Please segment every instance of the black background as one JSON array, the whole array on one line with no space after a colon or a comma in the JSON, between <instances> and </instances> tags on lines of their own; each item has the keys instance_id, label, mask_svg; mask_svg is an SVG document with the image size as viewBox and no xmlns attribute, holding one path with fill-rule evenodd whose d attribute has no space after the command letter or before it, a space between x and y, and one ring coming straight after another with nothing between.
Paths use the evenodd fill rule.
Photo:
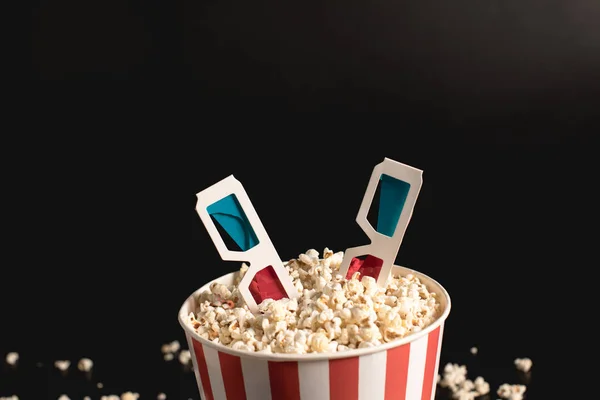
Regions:
<instances>
[{"instance_id":1,"label":"black background","mask_svg":"<svg viewBox=\"0 0 600 400\"><path fill-rule=\"evenodd\" d=\"M3 365L0 375L0 396L14 394L26 399L97 396L96 380L105 383L104 394L133 390L150 399L162 390L171 398L198 398L193 375L162 359L160 345L175 339L185 342L175 315L187 295L210 279L238 268L238 264L222 262L194 209L196 193L232 173L242 182L282 258L291 258L310 248L340 250L366 242L354 220L373 166L386 156L424 170L424 184L396 262L438 279L450 293L454 305L445 329L442 362L467 363L471 379L481 373L493 386L519 382L512 363L515 357L532 357L534 365L528 399L595 398L582 380L568 381L560 358L566 353L579 354L585 340L571 341L565 334L588 319L574 317L589 290L578 279L595 264L583 254L594 246L589 190L595 186L594 170L600 69L600 5L596 2L476 1L432 2L351 1L259 2L210 1L125 3L111 0L87 3L64 1L39 3L32 11L32 79L20 89L7 109L6 131L14 133L3 147L4 227L1 304L0 354L17 350L22 357L16 370ZM97 363L90 382L73 367L66 378L50 365L57 359L77 360L86 355ZM471 346L480 347L477 357L468 353Z\"/></svg>"}]
</instances>

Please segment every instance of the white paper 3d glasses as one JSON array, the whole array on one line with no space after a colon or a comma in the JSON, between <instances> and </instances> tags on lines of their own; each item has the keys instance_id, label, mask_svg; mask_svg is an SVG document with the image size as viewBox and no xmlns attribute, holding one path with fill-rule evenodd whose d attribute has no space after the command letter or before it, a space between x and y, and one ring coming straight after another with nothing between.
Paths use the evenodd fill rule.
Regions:
<instances>
[{"instance_id":1,"label":"white paper 3d glasses","mask_svg":"<svg viewBox=\"0 0 600 400\"><path fill-rule=\"evenodd\" d=\"M249 262L250 267L239 285L240 294L252 312L258 312L258 304L267 298L277 299L298 297L299 294L293 285L291 276L287 272L241 183L231 175L221 181L198 193L196 209L223 260ZM374 277L380 287L384 287L389 277L422 184L422 171L390 159L385 158L383 162L375 166L356 219L358 224L372 242L370 244L346 249L339 273L348 278L356 272ZM367 216L379 186L379 205L376 228L370 224ZM240 250L232 250L228 248L215 222L235 244Z\"/></svg>"}]
</instances>

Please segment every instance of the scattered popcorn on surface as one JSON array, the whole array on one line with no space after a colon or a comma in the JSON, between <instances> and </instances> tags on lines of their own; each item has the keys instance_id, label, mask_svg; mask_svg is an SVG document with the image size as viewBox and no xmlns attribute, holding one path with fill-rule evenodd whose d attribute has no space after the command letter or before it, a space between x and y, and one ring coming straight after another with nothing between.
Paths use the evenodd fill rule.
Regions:
<instances>
[{"instance_id":1,"label":"scattered popcorn on surface","mask_svg":"<svg viewBox=\"0 0 600 400\"><path fill-rule=\"evenodd\" d=\"M88 372L92 369L93 365L93 361L91 359L87 358L81 358L78 363L78 368L79 370L84 372Z\"/></svg>"},{"instance_id":2,"label":"scattered popcorn on surface","mask_svg":"<svg viewBox=\"0 0 600 400\"><path fill-rule=\"evenodd\" d=\"M166 394L163 393L159 393L157 397L157 400L166 400L167 397Z\"/></svg>"},{"instance_id":3,"label":"scattered popcorn on surface","mask_svg":"<svg viewBox=\"0 0 600 400\"><path fill-rule=\"evenodd\" d=\"M489 383L484 380L483 377L477 377L474 382L475 390L479 395L485 395L489 393L490 391L490 387Z\"/></svg>"},{"instance_id":4,"label":"scattered popcorn on surface","mask_svg":"<svg viewBox=\"0 0 600 400\"><path fill-rule=\"evenodd\" d=\"M12 366L14 366L17 362L19 359L19 354L16 352L8 352L6 356L6 363Z\"/></svg>"},{"instance_id":5,"label":"scattered popcorn on surface","mask_svg":"<svg viewBox=\"0 0 600 400\"><path fill-rule=\"evenodd\" d=\"M522 400L526 391L526 386L517 384L511 385L506 383L499 386L497 391L497 395L503 399L512 400Z\"/></svg>"},{"instance_id":6,"label":"scattered popcorn on surface","mask_svg":"<svg viewBox=\"0 0 600 400\"><path fill-rule=\"evenodd\" d=\"M514 360L514 363L517 369L521 371L526 373L531 369L532 365L533 364L531 359L527 358L518 358Z\"/></svg>"},{"instance_id":7,"label":"scattered popcorn on surface","mask_svg":"<svg viewBox=\"0 0 600 400\"><path fill-rule=\"evenodd\" d=\"M55 360L54 366L58 369L62 371L67 371L70 366L70 361L66 360L57 360L56 362Z\"/></svg>"},{"instance_id":8,"label":"scattered popcorn on surface","mask_svg":"<svg viewBox=\"0 0 600 400\"><path fill-rule=\"evenodd\" d=\"M334 352L380 345L422 330L437 319L441 310L435 293L430 293L417 277L411 274L390 279L386 288L379 288L373 278L356 273L348 281L337 273L343 257L343 252L334 253L326 247L321 260L317 251L313 249L286 263L285 267L292 277L294 285L300 294L300 298L279 300L265 299L259 306L260 313L255 315L250 312L239 295L237 285L249 268L243 263L233 287L215 283L197 297L199 306L195 313L190 313L188 322L202 338L239 350L268 353L292 353L296 354Z\"/></svg>"},{"instance_id":9,"label":"scattered popcorn on surface","mask_svg":"<svg viewBox=\"0 0 600 400\"><path fill-rule=\"evenodd\" d=\"M57 399L60 400L70 400L70 398L66 395L62 394L64 395L62 395Z\"/></svg>"},{"instance_id":10,"label":"scattered popcorn on surface","mask_svg":"<svg viewBox=\"0 0 600 400\"><path fill-rule=\"evenodd\" d=\"M449 388L452 392L456 392L461 385L466 381L467 369L465 365L460 365L451 363L447 363L444 368L442 378L440 381L440 386L445 388Z\"/></svg>"},{"instance_id":11,"label":"scattered popcorn on surface","mask_svg":"<svg viewBox=\"0 0 600 400\"><path fill-rule=\"evenodd\" d=\"M470 352L472 353L470 354L476 355L478 352L478 348L476 347L471 347Z\"/></svg>"},{"instance_id":12,"label":"scattered popcorn on surface","mask_svg":"<svg viewBox=\"0 0 600 400\"><path fill-rule=\"evenodd\" d=\"M122 393L121 396L120 400L136 400L139 398L139 394L138 393L130 392L124 392L126 393Z\"/></svg>"},{"instance_id":13,"label":"scattered popcorn on surface","mask_svg":"<svg viewBox=\"0 0 600 400\"><path fill-rule=\"evenodd\" d=\"M175 355L180 349L180 345L179 341L175 340L174 341L162 345L161 350L163 354L163 357L165 361L170 361L174 359Z\"/></svg>"},{"instance_id":14,"label":"scattered popcorn on surface","mask_svg":"<svg viewBox=\"0 0 600 400\"><path fill-rule=\"evenodd\" d=\"M163 354L174 353L178 352L180 349L180 345L179 341L175 340L171 342L166 344L162 344L161 350Z\"/></svg>"},{"instance_id":15,"label":"scattered popcorn on surface","mask_svg":"<svg viewBox=\"0 0 600 400\"><path fill-rule=\"evenodd\" d=\"M101 389L103 388L103 384L102 382L98 382L96 386L97 386L97 388Z\"/></svg>"},{"instance_id":16,"label":"scattered popcorn on surface","mask_svg":"<svg viewBox=\"0 0 600 400\"><path fill-rule=\"evenodd\" d=\"M181 364L186 365L187 365L190 363L191 359L191 354L189 350L182 350L179 355L178 357Z\"/></svg>"},{"instance_id":17,"label":"scattered popcorn on surface","mask_svg":"<svg viewBox=\"0 0 600 400\"><path fill-rule=\"evenodd\" d=\"M467 379L467 369L465 365L461 365L450 363L445 365L442 378L438 374L438 381L441 387L448 388L451 393L451 398L459 400L473 400L477 397L487 394L490 390L490 386L482 377L478 377L473 381Z\"/></svg>"}]
</instances>

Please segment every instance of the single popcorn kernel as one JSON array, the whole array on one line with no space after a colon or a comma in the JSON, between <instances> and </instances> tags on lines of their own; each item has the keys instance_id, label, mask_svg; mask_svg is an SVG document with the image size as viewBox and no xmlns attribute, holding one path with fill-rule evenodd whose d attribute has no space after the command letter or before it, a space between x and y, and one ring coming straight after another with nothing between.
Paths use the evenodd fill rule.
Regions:
<instances>
[{"instance_id":1,"label":"single popcorn kernel","mask_svg":"<svg viewBox=\"0 0 600 400\"><path fill-rule=\"evenodd\" d=\"M274 277L265 272L251 283L250 289L257 302L259 311L256 315L250 311L239 295L237 286L249 268L244 262L234 278L234 285L225 285L213 282L208 289L197 296L197 307L185 321L203 338L237 350L267 353L282 353L299 354L336 352L375 346L405 337L422 330L434 322L441 314L441 306L436 297L415 275L391 276L385 288L380 288L371 273L352 272L347 280L338 273L343 259L343 252L335 252L325 247L322 259L316 250L312 249L283 264L292 279L293 286L298 290L299 298L290 299L271 292ZM166 344L163 348L166 357L174 352ZM266 268L258 272L270 270Z\"/></svg>"},{"instance_id":2,"label":"single popcorn kernel","mask_svg":"<svg viewBox=\"0 0 600 400\"><path fill-rule=\"evenodd\" d=\"M182 365L187 365L190 363L191 359L191 354L189 350L182 350L179 355L179 360Z\"/></svg>"},{"instance_id":3,"label":"single popcorn kernel","mask_svg":"<svg viewBox=\"0 0 600 400\"><path fill-rule=\"evenodd\" d=\"M529 372L533 364L531 359L527 358L518 358L514 360L514 363L517 369L525 373Z\"/></svg>"},{"instance_id":4,"label":"single popcorn kernel","mask_svg":"<svg viewBox=\"0 0 600 400\"><path fill-rule=\"evenodd\" d=\"M64 372L65 371L67 371L70 366L70 361L66 360L57 360L56 362L55 360L54 366L58 369Z\"/></svg>"},{"instance_id":5,"label":"single popcorn kernel","mask_svg":"<svg viewBox=\"0 0 600 400\"><path fill-rule=\"evenodd\" d=\"M12 366L16 365L16 364L19 359L19 354L16 352L9 352L6 356L6 363Z\"/></svg>"},{"instance_id":6,"label":"single popcorn kernel","mask_svg":"<svg viewBox=\"0 0 600 400\"><path fill-rule=\"evenodd\" d=\"M84 372L88 372L92 369L93 365L93 361L91 359L87 358L83 358L79 360L78 364L78 368L79 370Z\"/></svg>"}]
</instances>

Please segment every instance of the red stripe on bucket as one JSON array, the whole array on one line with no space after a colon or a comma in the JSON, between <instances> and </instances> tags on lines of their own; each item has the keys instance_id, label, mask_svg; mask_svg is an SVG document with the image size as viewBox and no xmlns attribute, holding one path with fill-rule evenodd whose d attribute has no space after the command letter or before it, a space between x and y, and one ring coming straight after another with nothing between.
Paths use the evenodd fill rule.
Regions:
<instances>
[{"instance_id":1,"label":"red stripe on bucket","mask_svg":"<svg viewBox=\"0 0 600 400\"><path fill-rule=\"evenodd\" d=\"M410 343L398 347L387 350L386 374L385 393L385 400L404 400L406 395L408 372L410 353Z\"/></svg>"},{"instance_id":2,"label":"red stripe on bucket","mask_svg":"<svg viewBox=\"0 0 600 400\"><path fill-rule=\"evenodd\" d=\"M221 368L223 381L226 394L228 400L246 400L246 395L242 370L241 362L240 358L226 353L218 352Z\"/></svg>"},{"instance_id":3,"label":"red stripe on bucket","mask_svg":"<svg viewBox=\"0 0 600 400\"><path fill-rule=\"evenodd\" d=\"M359 357L354 357L350 358L329 360L330 392L330 400L358 400L359 386Z\"/></svg>"},{"instance_id":4,"label":"red stripe on bucket","mask_svg":"<svg viewBox=\"0 0 600 400\"><path fill-rule=\"evenodd\" d=\"M192 339L193 345L198 367L200 377L206 400L214 400L212 389L211 385L207 366L205 358L202 344L196 340Z\"/></svg>"},{"instance_id":5,"label":"red stripe on bucket","mask_svg":"<svg viewBox=\"0 0 600 400\"><path fill-rule=\"evenodd\" d=\"M436 364L438 344L439 344L440 327L439 327L429 333L428 338L424 376L422 394L421 400L431 400L433 387L433 383L436 378Z\"/></svg>"},{"instance_id":6,"label":"red stripe on bucket","mask_svg":"<svg viewBox=\"0 0 600 400\"><path fill-rule=\"evenodd\" d=\"M297 362L277 362L269 361L268 364L269 376L272 400L300 400L300 388Z\"/></svg>"}]
</instances>

